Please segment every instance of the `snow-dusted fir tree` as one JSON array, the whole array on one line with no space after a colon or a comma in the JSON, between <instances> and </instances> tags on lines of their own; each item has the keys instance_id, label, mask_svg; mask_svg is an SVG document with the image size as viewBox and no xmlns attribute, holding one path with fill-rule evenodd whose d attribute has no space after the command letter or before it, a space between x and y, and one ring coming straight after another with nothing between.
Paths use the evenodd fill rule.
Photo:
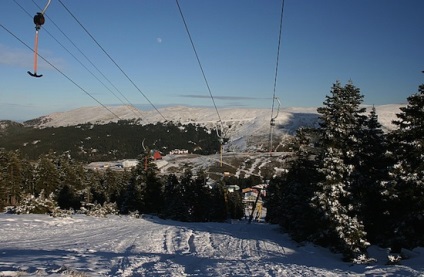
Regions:
<instances>
[{"instance_id":1,"label":"snow-dusted fir tree","mask_svg":"<svg viewBox=\"0 0 424 277\"><path fill-rule=\"evenodd\" d=\"M17 153L11 151L7 152L0 150L0 207L6 205L15 205L19 202L23 187L23 170L21 165L21 161Z\"/></svg>"},{"instance_id":2,"label":"snow-dusted fir tree","mask_svg":"<svg viewBox=\"0 0 424 277\"><path fill-rule=\"evenodd\" d=\"M72 187L77 190L81 190L84 186L83 183L85 175L84 169L82 164L72 159L69 153L65 153L56 158L57 162L57 166L58 172L60 177L61 185L68 185Z\"/></svg>"},{"instance_id":3,"label":"snow-dusted fir tree","mask_svg":"<svg viewBox=\"0 0 424 277\"><path fill-rule=\"evenodd\" d=\"M348 82L344 87L338 82L336 82L331 89L331 95L327 95L323 107L318 108L317 110L320 115L320 128L322 132L322 136L321 140L324 147L329 146L343 150L341 154L344 161L349 164L355 163L357 159L356 155L360 150L359 141L363 135L362 131L367 117L364 114L366 109L360 106L363 101L363 95L360 94L360 90L353 85L352 82Z\"/></svg>"},{"instance_id":4,"label":"snow-dusted fir tree","mask_svg":"<svg viewBox=\"0 0 424 277\"><path fill-rule=\"evenodd\" d=\"M123 193L121 209L120 213L140 212L142 213L145 207L146 176L147 168L149 163L149 159L148 152L146 151L138 157L138 162L136 166L132 169L131 173L131 177L127 186Z\"/></svg>"},{"instance_id":5,"label":"snow-dusted fir tree","mask_svg":"<svg viewBox=\"0 0 424 277\"><path fill-rule=\"evenodd\" d=\"M360 162L358 154L361 150L360 143L364 123L366 118L363 114L366 110L360 106L363 100L359 90L350 82L343 87L340 83L336 81L331 90L331 94L327 96L323 107L317 108L320 115L320 130L321 134L320 143L321 152L318 156L318 168L325 178L317 184L317 189L312 200L313 205L321 215L321 223L316 234L315 239L334 248L343 252L346 258L352 258L357 254L364 250L367 245L364 227L357 217L358 209L355 205L357 202L352 193L358 177L357 166Z\"/></svg>"},{"instance_id":6,"label":"snow-dusted fir tree","mask_svg":"<svg viewBox=\"0 0 424 277\"><path fill-rule=\"evenodd\" d=\"M165 184L164 193L164 207L161 215L165 218L184 221L189 221L189 217L188 212L189 209L187 204L184 200L185 196L185 188L179 181L177 177L173 174L168 176L167 184ZM191 174L191 170L190 172L185 172L185 174Z\"/></svg>"},{"instance_id":7,"label":"snow-dusted fir tree","mask_svg":"<svg viewBox=\"0 0 424 277\"><path fill-rule=\"evenodd\" d=\"M319 232L315 234L314 239L321 244L327 245L343 253L346 259L351 259L363 252L367 244L363 225L359 222L357 216L352 213L354 207L349 203L350 193L347 189L345 180L346 176L350 170L348 165L347 167L341 158L342 154L340 149L330 147L325 150L325 155L323 158L322 168L318 170L325 176L325 180L318 183L318 188L313 199L313 205L320 212L321 218L318 227Z\"/></svg>"},{"instance_id":8,"label":"snow-dusted fir tree","mask_svg":"<svg viewBox=\"0 0 424 277\"><path fill-rule=\"evenodd\" d=\"M365 229L367 232L367 237L371 243L383 244L387 237L387 233L390 228L388 224L389 210L388 202L391 193L388 184L388 169L390 160L387 153L388 149L387 136L383 131L377 115L375 107L372 107L365 124L363 132L363 136L360 142L361 151L357 154L360 162L356 167L357 173L356 185L353 188L353 192L359 211L359 217L364 221Z\"/></svg>"},{"instance_id":9,"label":"snow-dusted fir tree","mask_svg":"<svg viewBox=\"0 0 424 277\"><path fill-rule=\"evenodd\" d=\"M59 170L58 172L57 166L54 162L56 157L51 153L48 154L44 155L39 159L37 164L35 168L35 195L38 196L41 191L44 190L45 195L49 195L56 192L59 187L60 181Z\"/></svg>"},{"instance_id":10,"label":"snow-dusted fir tree","mask_svg":"<svg viewBox=\"0 0 424 277\"><path fill-rule=\"evenodd\" d=\"M103 181L103 187L105 188L107 197L107 201L113 203L115 202L121 204L121 192L125 190L126 185L125 180L127 174L128 174L125 170L122 174L118 174L116 171L109 169L111 168L107 168L105 172L105 173Z\"/></svg>"},{"instance_id":11,"label":"snow-dusted fir tree","mask_svg":"<svg viewBox=\"0 0 424 277\"><path fill-rule=\"evenodd\" d=\"M399 127L391 135L392 149L396 162L391 173L392 180L397 192L398 202L397 208L394 210L395 236L397 237L399 245L405 247L412 247L418 245L424 245L424 144L424 83L418 87L418 92L407 98L408 102L406 106L401 108L401 113L397 114L397 120L392 122Z\"/></svg>"},{"instance_id":12,"label":"snow-dusted fir tree","mask_svg":"<svg viewBox=\"0 0 424 277\"><path fill-rule=\"evenodd\" d=\"M363 128L363 136L360 142L361 152L359 153L360 167L362 174L361 178L363 183L375 183L387 179L387 155L386 153L388 149L387 138L382 129L382 126L379 122L375 107L372 108Z\"/></svg>"},{"instance_id":13,"label":"snow-dusted fir tree","mask_svg":"<svg viewBox=\"0 0 424 277\"><path fill-rule=\"evenodd\" d=\"M290 166L287 174L271 179L267 191L267 195L265 204L267 209L267 216L266 221L274 223L279 223L283 228L287 232L296 240L300 241L307 240L316 232L316 214L314 210L310 205L310 199L314 196L315 184L319 181L320 175L317 171L315 160L316 152L315 144L317 137L317 131L313 129L299 129L293 143L294 154L286 159Z\"/></svg>"},{"instance_id":14,"label":"snow-dusted fir tree","mask_svg":"<svg viewBox=\"0 0 424 277\"><path fill-rule=\"evenodd\" d=\"M164 192L163 184L158 176L159 170L157 166L153 161L151 154L148 158L148 162L146 170L146 185L144 193L144 213L151 213L158 214L162 211L163 207L163 190Z\"/></svg>"}]
</instances>

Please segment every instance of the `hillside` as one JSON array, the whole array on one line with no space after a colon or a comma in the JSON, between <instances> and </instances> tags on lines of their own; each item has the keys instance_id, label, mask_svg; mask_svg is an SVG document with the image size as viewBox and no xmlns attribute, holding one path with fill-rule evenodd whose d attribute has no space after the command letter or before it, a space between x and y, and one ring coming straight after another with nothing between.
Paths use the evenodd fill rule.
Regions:
<instances>
[{"instance_id":1,"label":"hillside","mask_svg":"<svg viewBox=\"0 0 424 277\"><path fill-rule=\"evenodd\" d=\"M225 108L219 110L220 116L224 125L223 129L225 137L229 139L225 149L232 151L241 151L254 150L265 148L268 142L270 127L271 109L237 108ZM159 109L161 114L154 110L146 111L134 111L133 108L126 106L112 106L108 108L122 120L133 119L142 116L139 124L145 125L164 121L163 116L168 121L184 124L198 124L212 130L216 129L218 124L218 117L215 109L211 108L201 108L181 106L170 107ZM26 126L41 128L71 126L88 123L95 124L103 124L119 121L109 111L102 107L85 107L65 112L55 113L25 122ZM316 126L318 118L316 108L294 107L280 108L280 110L275 120L276 124L274 134L276 141L280 140L286 136L294 134L298 128ZM401 105L395 104L391 105L386 105L376 106L377 113L379 117L379 120L385 130L390 130L394 128L390 121L395 119ZM371 105L366 107L370 109Z\"/></svg>"},{"instance_id":2,"label":"hillside","mask_svg":"<svg viewBox=\"0 0 424 277\"><path fill-rule=\"evenodd\" d=\"M103 161L130 158L135 158L147 149L158 150L166 154L173 149L186 149L191 153L204 155L216 153L219 149L219 142L216 134L203 127L192 124L185 125L169 123L162 123L142 125L130 120L119 120L121 121L102 124L81 124L73 126L64 126L40 128L33 128L19 124L3 123L4 128L0 135L0 146L6 150L19 150L23 156L31 160L35 160L41 155L52 151L58 154L68 153L74 158L80 161Z\"/></svg>"}]
</instances>

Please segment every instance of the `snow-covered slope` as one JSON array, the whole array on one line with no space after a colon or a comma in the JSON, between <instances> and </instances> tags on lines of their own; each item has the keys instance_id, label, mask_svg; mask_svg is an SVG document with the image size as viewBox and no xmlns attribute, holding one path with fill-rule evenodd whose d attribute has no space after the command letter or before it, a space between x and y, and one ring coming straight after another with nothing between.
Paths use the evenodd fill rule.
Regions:
<instances>
[{"instance_id":1,"label":"snow-covered slope","mask_svg":"<svg viewBox=\"0 0 424 277\"><path fill-rule=\"evenodd\" d=\"M410 259L402 261L400 265L387 266L387 250L375 247L369 248L369 254L378 261L367 265L354 265L342 262L340 256L332 253L325 249L310 244L300 245L291 240L286 234L281 233L277 226L260 223L248 224L244 221L228 223L185 223L155 218L140 219L114 216L106 218L96 218L78 214L72 218L53 218L46 215L14 215L0 214L0 276L177 276L331 276L424 276L424 249L418 248L409 252Z\"/></svg>"},{"instance_id":2,"label":"snow-covered slope","mask_svg":"<svg viewBox=\"0 0 424 277\"><path fill-rule=\"evenodd\" d=\"M215 109L211 108L200 108L184 106L176 106L159 109L160 115L156 110L142 111L130 106L108 106L108 110L100 106L93 107L84 107L64 112L59 112L40 117L35 125L39 127L50 127L71 126L86 123L93 123L102 124L119 120L116 116L122 119L142 118L142 123L145 124L165 121L163 117L167 120L176 122L187 123L193 122L203 124L216 125L219 119ZM288 131L293 132L300 126L314 124L317 117L317 112L315 107L290 107L281 109L275 122L285 127ZM271 109L239 108L225 108L219 110L220 116L223 122L255 122L258 128L265 124L268 130L271 114ZM391 130L391 121L396 118L396 114L403 105L394 104L384 105L376 106L377 113L381 124ZM368 110L372 107L367 106Z\"/></svg>"},{"instance_id":3,"label":"snow-covered slope","mask_svg":"<svg viewBox=\"0 0 424 277\"><path fill-rule=\"evenodd\" d=\"M163 122L164 118L169 121L178 122L183 124L194 123L202 125L215 130L219 124L219 118L214 108L201 108L182 106L176 106L159 109L159 113L155 110L144 111L136 110L132 107L126 106L111 106L107 108L110 110L100 107L85 107L65 112L55 113L30 121L32 126L41 127L48 127L71 126L84 123L103 124L111 122L115 122L121 119L128 119L141 118L140 124L146 124L159 122ZM240 108L227 108L218 110L223 124L223 129L225 137L229 138L229 142L226 147L230 150L247 150L250 146L259 147L263 144L267 143L270 129L271 109ZM274 135L276 139L280 139L286 135L294 134L299 127L306 127L317 126L318 115L315 108L290 107L281 109L275 119L275 124ZM401 105L384 105L382 106L376 106L378 116L381 123L386 130L394 129L391 121L395 119Z\"/></svg>"}]
</instances>

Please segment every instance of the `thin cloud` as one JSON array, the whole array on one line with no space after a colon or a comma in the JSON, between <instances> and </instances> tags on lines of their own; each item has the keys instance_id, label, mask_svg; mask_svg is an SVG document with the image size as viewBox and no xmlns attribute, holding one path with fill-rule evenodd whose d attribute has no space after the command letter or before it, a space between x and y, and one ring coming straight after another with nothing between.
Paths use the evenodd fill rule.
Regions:
<instances>
[{"instance_id":1,"label":"thin cloud","mask_svg":"<svg viewBox=\"0 0 424 277\"><path fill-rule=\"evenodd\" d=\"M232 107L248 107L250 106L246 104L241 102L230 102L232 103L228 103L225 105L223 106Z\"/></svg>"},{"instance_id":2,"label":"thin cloud","mask_svg":"<svg viewBox=\"0 0 424 277\"><path fill-rule=\"evenodd\" d=\"M33 54L28 51L25 51L21 49L12 49L0 44L0 64L11 66L26 67L30 66L32 62L33 56Z\"/></svg>"},{"instance_id":3,"label":"thin cloud","mask_svg":"<svg viewBox=\"0 0 424 277\"><path fill-rule=\"evenodd\" d=\"M239 96L213 96L213 98L221 100L229 100L233 101L242 100L259 100L270 99L268 98L253 97ZM184 94L183 95L179 95L179 97L190 98L194 98L201 99L210 98L210 96L206 95L185 94Z\"/></svg>"},{"instance_id":4,"label":"thin cloud","mask_svg":"<svg viewBox=\"0 0 424 277\"><path fill-rule=\"evenodd\" d=\"M35 106L30 104L26 104L10 103L0 103L0 107L5 109L10 107L13 108L20 107L29 108L33 108L37 106Z\"/></svg>"},{"instance_id":5,"label":"thin cloud","mask_svg":"<svg viewBox=\"0 0 424 277\"><path fill-rule=\"evenodd\" d=\"M27 50L10 48L4 45L0 44L0 65L15 66L17 67L32 68L34 59L34 53ZM50 53L43 51L45 52L40 54L45 58L51 63L58 68L64 68L65 63L62 58L52 58ZM50 65L45 62L42 58L39 58L38 61L39 62L38 67L42 69L52 69Z\"/></svg>"}]
</instances>

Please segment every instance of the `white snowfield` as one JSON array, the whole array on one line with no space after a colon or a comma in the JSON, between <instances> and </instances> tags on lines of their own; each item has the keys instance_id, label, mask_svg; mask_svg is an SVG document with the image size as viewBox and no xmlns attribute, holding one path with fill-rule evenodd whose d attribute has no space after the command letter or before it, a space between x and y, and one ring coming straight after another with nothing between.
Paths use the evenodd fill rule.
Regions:
<instances>
[{"instance_id":1,"label":"white snowfield","mask_svg":"<svg viewBox=\"0 0 424 277\"><path fill-rule=\"evenodd\" d=\"M163 116L168 120L185 124L192 123L207 127L213 132L219 124L216 110L212 108L201 108L182 106L176 106L161 108L159 114L156 110L143 111L139 110L136 112L133 107L125 106L108 106L109 111L102 107L84 107L64 112L59 112L44 116L39 118L39 123L35 125L42 128L47 127L74 126L82 123L100 124L105 124L119 120L109 112L111 111L122 119L133 119L139 116L143 117L139 124L145 124L161 122L164 120ZM223 133L230 140L225 144L225 149L233 151L246 151L253 147L253 149L263 144L267 145L269 140L271 109L245 108L221 108L219 111L223 126ZM307 107L288 107L281 108L275 118L275 126L274 133L276 141L281 139L288 135L293 135L300 127L318 127L318 117L317 108ZM396 128L391 122L396 119L396 114L400 112L400 107L405 106L398 104L385 105L375 106L379 121L382 125L383 130L388 131ZM364 105L369 112L372 106Z\"/></svg>"},{"instance_id":2,"label":"white snowfield","mask_svg":"<svg viewBox=\"0 0 424 277\"><path fill-rule=\"evenodd\" d=\"M49 127L72 126L85 123L100 124L105 124L119 120L109 111L111 111L121 119L127 119L142 118L141 124L163 122L163 118L161 114L168 120L185 124L192 123L215 128L218 124L219 120L215 108L182 106L172 106L159 109L160 114L155 110L150 110L142 111L129 106L108 106L108 110L100 106L84 107L64 112L58 112L40 117L41 122L36 125L39 127ZM220 108L219 111L223 123L233 125L233 129L239 133L244 134L243 131L256 132L268 131L271 114L271 109L249 108ZM302 126L315 126L318 116L317 107L285 107L280 109L274 122L287 132L292 133ZM406 105L400 104L388 104L375 106L380 122L385 129L393 129L392 120L396 119L396 114L401 112L399 108ZM367 108L367 114L371 109L371 105L364 105L363 107ZM241 123L239 127L237 123Z\"/></svg>"},{"instance_id":3,"label":"white snowfield","mask_svg":"<svg viewBox=\"0 0 424 277\"><path fill-rule=\"evenodd\" d=\"M260 223L248 224L244 221L228 223L184 223L154 218L139 219L123 216L111 216L107 218L99 218L77 215L70 218L53 218L46 215L16 215L0 214L0 276L424 276L424 248L419 248L410 253L411 259L401 261L402 265L386 265L386 250L375 247L370 248L371 255L379 260L375 264L365 265L354 265L342 262L339 255L334 254L325 249L308 244L300 245L291 240L287 235L280 232L277 226Z\"/></svg>"}]
</instances>

